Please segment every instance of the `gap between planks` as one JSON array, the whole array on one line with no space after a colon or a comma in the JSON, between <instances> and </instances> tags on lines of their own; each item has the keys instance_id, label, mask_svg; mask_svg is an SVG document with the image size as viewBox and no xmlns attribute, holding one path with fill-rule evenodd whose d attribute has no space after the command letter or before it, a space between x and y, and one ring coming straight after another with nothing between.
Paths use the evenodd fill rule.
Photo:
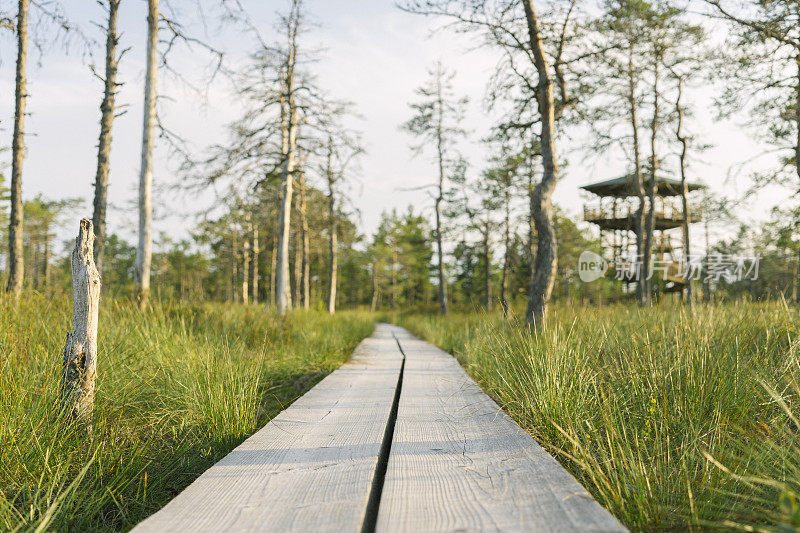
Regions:
<instances>
[{"instance_id":1,"label":"gap between planks","mask_svg":"<svg viewBox=\"0 0 800 533\"><path fill-rule=\"evenodd\" d=\"M626 531L624 527L605 509L551 456L526 432L519 427L467 374L452 356L400 328L394 329L405 357L403 387L376 528L378 532L423 531Z\"/></svg>"}]
</instances>

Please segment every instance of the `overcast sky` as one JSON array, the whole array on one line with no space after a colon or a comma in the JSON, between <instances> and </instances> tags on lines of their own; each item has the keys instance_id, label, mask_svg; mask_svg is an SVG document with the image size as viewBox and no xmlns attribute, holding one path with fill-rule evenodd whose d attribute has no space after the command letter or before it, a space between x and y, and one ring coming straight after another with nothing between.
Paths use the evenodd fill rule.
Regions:
<instances>
[{"instance_id":1,"label":"overcast sky","mask_svg":"<svg viewBox=\"0 0 800 533\"><path fill-rule=\"evenodd\" d=\"M484 154L479 142L494 122L480 108L486 82L496 60L488 51L473 51L469 37L445 32L430 33L442 22L403 13L389 0L307 0L308 8L320 26L308 34L310 46L326 48L313 69L322 85L335 97L354 101L363 119L354 124L363 132L367 152L362 161L360 176L352 188L353 204L361 211L361 231L372 233L383 210L406 209L409 204L430 214L430 202L424 192L406 190L432 181L436 170L430 158L414 157L409 149L410 139L398 126L409 117L414 88L424 82L428 66L438 58L457 72L456 90L472 99L467 125L471 132L470 144L464 147L471 160L473 174L480 171ZM23 193L26 200L42 192L47 198L80 197L86 199L82 216L90 216L95 168L101 83L93 77L85 59L73 48L69 55L54 46L40 54L33 51L28 72L29 92L26 138L28 149L24 166ZM146 4L144 0L123 0L120 13L121 47L131 47L120 65L121 89L117 103L129 106L114 125L110 180L109 229L132 239L135 216L131 208L136 196L140 152ZM715 145L692 170L697 178L721 191L732 167L754 157L764 150L741 116L718 123L711 105L712 88L696 89L690 95L698 109L690 128ZM168 127L187 138L196 150L225 139L224 123L236 118L238 111L230 96L230 87L223 80L213 87L206 102L163 75L158 88L170 99L162 102ZM556 192L555 201L577 217L584 198L579 192L579 185L624 174L627 165L616 156L589 153L587 139L577 136L562 145L570 161ZM196 220L196 213L213 202L213 193L190 197L172 192L161 196L155 230L181 239ZM10 146L14 80L14 41L7 31L0 39L0 146ZM103 13L95 1L64 0L65 11L94 39L103 39L100 31L90 23L103 23ZM251 42L242 32L218 31L210 23L209 40L229 51L231 61L241 63ZM273 24L283 1L241 0L266 36L274 35ZM154 177L156 185L175 184L174 167L162 145L157 151ZM763 218L781 195L765 192L747 216ZM180 52L174 68L192 73L202 69L203 62ZM103 48L93 50L101 65ZM11 160L9 152L4 152L4 164ZM742 189L746 182L740 179L735 187ZM182 0L171 0L178 7Z\"/></svg>"}]
</instances>

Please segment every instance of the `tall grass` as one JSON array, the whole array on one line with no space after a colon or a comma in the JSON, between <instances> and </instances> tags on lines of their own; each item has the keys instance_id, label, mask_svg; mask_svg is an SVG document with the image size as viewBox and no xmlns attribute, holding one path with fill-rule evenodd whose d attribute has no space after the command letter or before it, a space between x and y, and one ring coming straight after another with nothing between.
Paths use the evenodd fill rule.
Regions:
<instances>
[{"instance_id":1,"label":"tall grass","mask_svg":"<svg viewBox=\"0 0 800 533\"><path fill-rule=\"evenodd\" d=\"M103 301L100 318L98 379L92 435L60 418L58 397L62 347L71 323L71 309L66 299L51 300L29 293L17 307L0 302L0 530L125 530L165 504L187 484L346 359L358 342L372 331L373 319L365 313L340 313L333 317L319 313L298 313L281 319L256 306L157 304L144 315L124 301Z\"/></svg>"},{"instance_id":2,"label":"tall grass","mask_svg":"<svg viewBox=\"0 0 800 533\"><path fill-rule=\"evenodd\" d=\"M728 528L755 531L796 531L800 526L800 334L798 310L779 304L749 304L701 308L693 315L676 307L647 310L620 306L593 308L556 307L547 330L534 335L497 315L460 315L443 317L412 315L398 317L400 324L456 355L472 376L523 426L592 492L597 499L634 531Z\"/></svg>"}]
</instances>

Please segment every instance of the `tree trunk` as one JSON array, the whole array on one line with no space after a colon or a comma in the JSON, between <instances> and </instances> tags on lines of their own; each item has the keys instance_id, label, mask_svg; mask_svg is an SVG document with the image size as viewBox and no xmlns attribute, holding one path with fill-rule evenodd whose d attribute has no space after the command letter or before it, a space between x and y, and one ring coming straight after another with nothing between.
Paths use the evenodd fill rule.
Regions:
<instances>
[{"instance_id":1,"label":"tree trunk","mask_svg":"<svg viewBox=\"0 0 800 533\"><path fill-rule=\"evenodd\" d=\"M510 229L510 208L511 202L510 195L510 191L506 188L505 201L504 239L504 257L502 267L500 290L500 301L502 308L504 317L508 317L509 306L507 300L507 274L509 266Z\"/></svg>"},{"instance_id":2,"label":"tree trunk","mask_svg":"<svg viewBox=\"0 0 800 533\"><path fill-rule=\"evenodd\" d=\"M24 271L22 178L22 168L25 148L24 139L24 123L27 94L26 68L28 41L27 23L28 19L29 0L19 0L18 4L17 25L17 53L15 87L15 111L12 144L12 167L10 197L9 240L9 258L8 265L9 273L7 289L16 301L22 292Z\"/></svg>"},{"instance_id":3,"label":"tree trunk","mask_svg":"<svg viewBox=\"0 0 800 533\"><path fill-rule=\"evenodd\" d=\"M688 145L688 139L683 135L682 130L684 115L684 110L681 104L682 90L682 80L679 78L678 82L676 104L677 122L676 137L681 145L681 150L679 158L680 162L681 184L681 198L683 210L683 223L684 257L686 264L686 296L685 301L690 311L693 307L692 280L688 265L690 258L690 232L689 228L690 220L690 209L688 199L688 185L686 173L686 160Z\"/></svg>"},{"instance_id":4,"label":"tree trunk","mask_svg":"<svg viewBox=\"0 0 800 533\"><path fill-rule=\"evenodd\" d=\"M331 163L329 157L328 166L329 215L329 284L327 310L331 314L335 313L337 285L338 265L338 253L337 234L338 230L335 209L335 201L334 184L335 180L330 167Z\"/></svg>"},{"instance_id":5,"label":"tree trunk","mask_svg":"<svg viewBox=\"0 0 800 533\"><path fill-rule=\"evenodd\" d=\"M530 270L528 282L529 286L532 286L535 271L534 266L536 251L535 227L534 216L535 209L534 204L534 192L536 183L534 161L533 156L530 159L530 171L528 189L528 202L529 206L528 229L528 247L527 251Z\"/></svg>"},{"instance_id":6,"label":"tree trunk","mask_svg":"<svg viewBox=\"0 0 800 533\"><path fill-rule=\"evenodd\" d=\"M259 244L259 235L257 226L254 226L252 232L252 245L251 252L252 250L251 270L252 271L251 278L251 298L254 303L258 303L259 268L259 255L260 251Z\"/></svg>"},{"instance_id":7,"label":"tree trunk","mask_svg":"<svg viewBox=\"0 0 800 533\"><path fill-rule=\"evenodd\" d=\"M800 249L798 249L797 254L796 270L795 281L796 285L795 290L796 288L795 295L795 300L797 304L800 304Z\"/></svg>"},{"instance_id":8,"label":"tree trunk","mask_svg":"<svg viewBox=\"0 0 800 533\"><path fill-rule=\"evenodd\" d=\"M375 312L377 308L378 298L379 293L378 274L378 267L377 262L373 262L372 267L372 293L370 309L371 312Z\"/></svg>"},{"instance_id":9,"label":"tree trunk","mask_svg":"<svg viewBox=\"0 0 800 533\"><path fill-rule=\"evenodd\" d=\"M283 316L292 306L292 301L289 274L289 243L291 223L291 213L295 159L297 116L297 110L295 105L294 84L294 72L296 56L296 46L297 14L294 7L288 25L289 47L285 66L283 83L285 92L281 99L282 158L283 158L281 201L279 212L279 227L277 261L276 294L277 312Z\"/></svg>"},{"instance_id":10,"label":"tree trunk","mask_svg":"<svg viewBox=\"0 0 800 533\"><path fill-rule=\"evenodd\" d=\"M711 303L711 290L710 279L708 276L709 263L708 259L710 251L709 226L708 216L704 216L705 243L704 272L705 274L703 283L704 291L704 299L706 303Z\"/></svg>"},{"instance_id":11,"label":"tree trunk","mask_svg":"<svg viewBox=\"0 0 800 533\"><path fill-rule=\"evenodd\" d=\"M437 147L439 178L438 187L438 194L435 200L435 216L437 249L438 269L438 291L440 303L440 311L442 315L446 315L448 311L448 302L447 287L445 275L445 270L443 262L443 243L441 223L441 204L443 200L444 192L445 170L444 157L444 107L442 81L441 75L436 78L437 90Z\"/></svg>"},{"instance_id":12,"label":"tree trunk","mask_svg":"<svg viewBox=\"0 0 800 533\"><path fill-rule=\"evenodd\" d=\"M538 75L538 106L542 124L540 138L543 167L542 179L535 187L533 193L533 218L538 239L534 267L534 272L529 293L529 299L526 314L526 322L529 327L540 327L544 325L549 301L555 279L557 264L557 245L553 220L552 195L558 180L558 168L554 135L554 111L553 84L549 70L550 66L544 51L540 33L539 21L531 0L523 0L531 46Z\"/></svg>"},{"instance_id":13,"label":"tree trunk","mask_svg":"<svg viewBox=\"0 0 800 533\"><path fill-rule=\"evenodd\" d=\"M657 186L657 174L659 162L656 150L656 145L658 129L659 109L659 89L658 84L659 78L660 55L657 51L654 55L654 68L653 91L654 100L653 107L653 115L651 125L651 157L650 180L647 187L648 203L644 243L644 249L642 261L642 276L645 280L645 286L644 305L651 305L652 291L652 276L651 272L653 239L655 216L655 201Z\"/></svg>"},{"instance_id":14,"label":"tree trunk","mask_svg":"<svg viewBox=\"0 0 800 533\"><path fill-rule=\"evenodd\" d=\"M393 249L391 275L390 281L391 291L391 297L390 306L392 310L396 309L397 291L397 271L396 273L397 257L396 245L397 244L393 243Z\"/></svg>"},{"instance_id":15,"label":"tree trunk","mask_svg":"<svg viewBox=\"0 0 800 533\"><path fill-rule=\"evenodd\" d=\"M292 287L293 291L293 297L294 305L301 306L301 289L300 289L302 281L301 276L302 261L301 238L301 232L299 228L295 230L294 237L294 259L292 263L294 272L293 279L294 282Z\"/></svg>"},{"instance_id":16,"label":"tree trunk","mask_svg":"<svg viewBox=\"0 0 800 533\"><path fill-rule=\"evenodd\" d=\"M487 313L491 310L491 258L489 236L489 222L487 218L484 228L483 235L484 261L484 307Z\"/></svg>"},{"instance_id":17,"label":"tree trunk","mask_svg":"<svg viewBox=\"0 0 800 533\"><path fill-rule=\"evenodd\" d=\"M238 240L234 234L231 239L230 268L230 301L237 302L238 298L237 284L238 278Z\"/></svg>"},{"instance_id":18,"label":"tree trunk","mask_svg":"<svg viewBox=\"0 0 800 533\"><path fill-rule=\"evenodd\" d=\"M108 0L108 20L106 30L106 52L104 90L104 94L101 106L100 134L99 134L93 217L93 222L95 234L94 257L98 271L102 272L102 265L106 235L106 218L109 166L112 135L112 127L115 109L116 81L118 65L118 59L116 55L116 47L118 42L117 27L117 17L120 0Z\"/></svg>"},{"instance_id":19,"label":"tree trunk","mask_svg":"<svg viewBox=\"0 0 800 533\"><path fill-rule=\"evenodd\" d=\"M632 41L629 45L628 66L628 99L633 140L634 172L634 185L639 201L639 205L635 215L634 223L636 238L636 259L637 265L643 259L644 237L644 221L646 204L645 197L645 191L642 177L640 152L636 95L636 83L633 62L634 45ZM636 278L636 298L639 306L645 306L647 302L647 273L640 269Z\"/></svg>"},{"instance_id":20,"label":"tree trunk","mask_svg":"<svg viewBox=\"0 0 800 533\"><path fill-rule=\"evenodd\" d=\"M158 0L148 0L147 63L145 81L144 111L138 207L139 215L138 242L135 265L134 296L140 308L145 309L148 305L150 293L150 274L152 258L152 157L154 138L157 64L158 25L159 19Z\"/></svg>"},{"instance_id":21,"label":"tree trunk","mask_svg":"<svg viewBox=\"0 0 800 533\"><path fill-rule=\"evenodd\" d=\"M273 243L271 255L270 284L270 294L269 303L270 307L275 308L277 300L276 295L277 254L277 238L273 238Z\"/></svg>"},{"instance_id":22,"label":"tree trunk","mask_svg":"<svg viewBox=\"0 0 800 533\"><path fill-rule=\"evenodd\" d=\"M249 285L250 263L250 244L246 237L245 239L242 252L242 274L241 297L242 302L246 304L249 302Z\"/></svg>"},{"instance_id":23,"label":"tree trunk","mask_svg":"<svg viewBox=\"0 0 800 533\"><path fill-rule=\"evenodd\" d=\"M35 226L29 226L28 237L29 256L25 259L25 263L29 265L29 272L32 271L33 277L32 281L33 287L37 291L40 287L40 274L42 270L40 260L40 246L38 236L35 232Z\"/></svg>"},{"instance_id":24,"label":"tree trunk","mask_svg":"<svg viewBox=\"0 0 800 533\"><path fill-rule=\"evenodd\" d=\"M49 291L51 273L50 264L50 237L49 232L44 235L44 257L43 259L44 263L44 284L47 291Z\"/></svg>"},{"instance_id":25,"label":"tree trunk","mask_svg":"<svg viewBox=\"0 0 800 533\"><path fill-rule=\"evenodd\" d=\"M796 56L797 74L795 89L796 94L795 105L796 137L795 152L795 166L798 179L800 179L800 50Z\"/></svg>"},{"instance_id":26,"label":"tree trunk","mask_svg":"<svg viewBox=\"0 0 800 533\"><path fill-rule=\"evenodd\" d=\"M74 419L90 423L94 404L96 371L97 365L97 339L100 287L101 282L99 273L93 261L93 239L92 223L87 219L83 219L80 224L80 228L71 260L74 311L72 331L67 336L63 354L61 393L61 400L65 412Z\"/></svg>"},{"instance_id":27,"label":"tree trunk","mask_svg":"<svg viewBox=\"0 0 800 533\"><path fill-rule=\"evenodd\" d=\"M291 307L292 301L289 274L289 242L290 234L292 194L293 190L294 154L292 149L288 148L293 143L294 129L293 125L287 125L284 135L284 163L282 181L281 203L279 213L279 225L277 255L276 290L276 301L278 313L283 316ZM293 111L285 111L289 115L293 115ZM289 119L287 124L291 124L293 119Z\"/></svg>"},{"instance_id":28,"label":"tree trunk","mask_svg":"<svg viewBox=\"0 0 800 533\"><path fill-rule=\"evenodd\" d=\"M301 173L300 182L300 200L299 205L301 228L301 254L300 299L302 306L307 311L310 307L310 262L309 255L310 251L309 232L309 228L307 214L307 191L304 177Z\"/></svg>"}]
</instances>

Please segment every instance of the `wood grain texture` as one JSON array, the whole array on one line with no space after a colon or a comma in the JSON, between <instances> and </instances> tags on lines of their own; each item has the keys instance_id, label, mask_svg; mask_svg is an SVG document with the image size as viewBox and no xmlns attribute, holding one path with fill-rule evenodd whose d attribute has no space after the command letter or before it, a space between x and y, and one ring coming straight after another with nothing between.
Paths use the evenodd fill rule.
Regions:
<instances>
[{"instance_id":1,"label":"wood grain texture","mask_svg":"<svg viewBox=\"0 0 800 533\"><path fill-rule=\"evenodd\" d=\"M382 440L398 379L402 358L389 326L379 325L374 335L360 343L352 358L210 469L160 511L137 526L135 532L193 531L358 531L361 526Z\"/></svg>"},{"instance_id":2,"label":"wood grain texture","mask_svg":"<svg viewBox=\"0 0 800 533\"><path fill-rule=\"evenodd\" d=\"M402 392L377 523L377 531L598 531L625 531L624 527L593 499L584 488L491 400L464 371L452 356L427 343L415 338L403 329L394 327L394 331L406 356Z\"/></svg>"},{"instance_id":3,"label":"wood grain texture","mask_svg":"<svg viewBox=\"0 0 800 533\"><path fill-rule=\"evenodd\" d=\"M72 285L73 289L73 322L72 331L67 336L63 353L61 396L63 407L75 419L91 422L94 404L97 367L97 344L101 279L93 259L93 244L95 239L91 220L81 219L76 244L71 256Z\"/></svg>"}]
</instances>

